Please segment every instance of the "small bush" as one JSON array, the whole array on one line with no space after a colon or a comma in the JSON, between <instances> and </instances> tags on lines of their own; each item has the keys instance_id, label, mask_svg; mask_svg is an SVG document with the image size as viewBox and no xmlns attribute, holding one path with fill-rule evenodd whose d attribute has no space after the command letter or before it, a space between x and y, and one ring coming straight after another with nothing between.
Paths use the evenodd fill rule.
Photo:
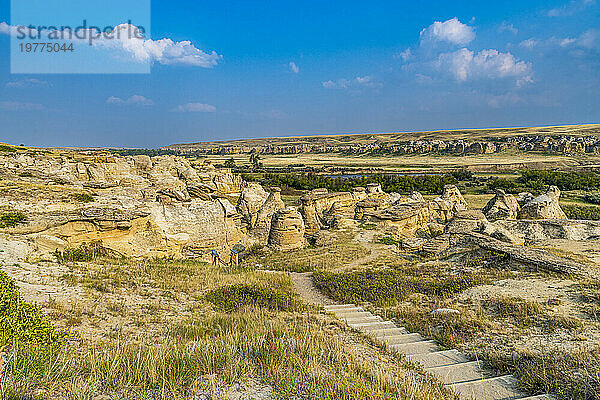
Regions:
<instances>
[{"instance_id":1,"label":"small bush","mask_svg":"<svg viewBox=\"0 0 600 400\"><path fill-rule=\"evenodd\" d=\"M54 253L59 263L74 262L87 262L99 259L99 258L108 257L111 255L109 250L103 247L101 243L98 242L94 242L89 244L83 244L76 248L68 248L63 251L56 250Z\"/></svg>"},{"instance_id":2,"label":"small bush","mask_svg":"<svg viewBox=\"0 0 600 400\"><path fill-rule=\"evenodd\" d=\"M465 274L458 276L445 276L433 278L406 275L401 271L388 269L390 270L366 270L347 273L340 273L318 272L313 275L313 280L319 289L336 300L348 303L370 302L376 304L386 304L404 300L414 293L418 293L443 297L450 297L467 289L484 283L485 279L474 274Z\"/></svg>"},{"instance_id":3,"label":"small bush","mask_svg":"<svg viewBox=\"0 0 600 400\"><path fill-rule=\"evenodd\" d=\"M26 346L38 346L43 350L56 348L62 344L66 336L66 333L58 330L45 318L37 306L24 302L20 296L16 283L4 273L0 271L0 348L6 346L11 347L15 345Z\"/></svg>"},{"instance_id":4,"label":"small bush","mask_svg":"<svg viewBox=\"0 0 600 400\"><path fill-rule=\"evenodd\" d=\"M510 297L499 297L499 298L488 300L483 303L485 307L493 310L498 317L505 318L509 318L515 321L518 326L529 326L535 323L535 318L544 312L544 307L539 303L533 302L518 298Z\"/></svg>"},{"instance_id":5,"label":"small bush","mask_svg":"<svg viewBox=\"0 0 600 400\"><path fill-rule=\"evenodd\" d=\"M229 312L236 311L246 306L256 306L266 308L272 310L282 310L289 311L298 309L298 304L295 298L290 294L285 292L275 291L274 289L257 286L241 285L233 285L212 290L205 296L206 300L212 303L220 309Z\"/></svg>"},{"instance_id":6,"label":"small bush","mask_svg":"<svg viewBox=\"0 0 600 400\"><path fill-rule=\"evenodd\" d=\"M565 205L564 205L561 206L561 207L569 219L576 220L583 220L600 221L600 207L592 206Z\"/></svg>"},{"instance_id":7,"label":"small bush","mask_svg":"<svg viewBox=\"0 0 600 400\"><path fill-rule=\"evenodd\" d=\"M75 200L83 203L87 203L94 202L94 197L87 193L78 193L73 196Z\"/></svg>"},{"instance_id":8,"label":"small bush","mask_svg":"<svg viewBox=\"0 0 600 400\"><path fill-rule=\"evenodd\" d=\"M12 153L17 152L17 148L16 147L2 144L0 144L0 152L8 152Z\"/></svg>"},{"instance_id":9,"label":"small bush","mask_svg":"<svg viewBox=\"0 0 600 400\"><path fill-rule=\"evenodd\" d=\"M387 245L397 245L398 243L399 242L391 237L387 236L380 239L379 238L379 243Z\"/></svg>"},{"instance_id":10,"label":"small bush","mask_svg":"<svg viewBox=\"0 0 600 400\"><path fill-rule=\"evenodd\" d=\"M600 205L600 193L589 193L591 194L587 194L584 198L586 202L591 204Z\"/></svg>"},{"instance_id":11,"label":"small bush","mask_svg":"<svg viewBox=\"0 0 600 400\"><path fill-rule=\"evenodd\" d=\"M0 217L0 228L8 228L13 227L22 222L26 219L25 215L23 213L19 212L5 212L7 213L3 213Z\"/></svg>"}]
</instances>

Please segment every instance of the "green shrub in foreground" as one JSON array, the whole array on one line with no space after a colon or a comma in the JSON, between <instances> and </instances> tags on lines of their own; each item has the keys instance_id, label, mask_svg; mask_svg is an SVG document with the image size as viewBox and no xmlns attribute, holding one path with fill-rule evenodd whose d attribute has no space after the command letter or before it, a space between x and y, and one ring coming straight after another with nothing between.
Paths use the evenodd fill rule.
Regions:
<instances>
[{"instance_id":1,"label":"green shrub in foreground","mask_svg":"<svg viewBox=\"0 0 600 400\"><path fill-rule=\"evenodd\" d=\"M298 309L299 305L292 294L274 290L273 288L269 288L252 285L241 285L234 285L218 288L211 291L206 295L206 300L212 303L219 308L229 312L238 310L249 305L275 310L291 311Z\"/></svg>"},{"instance_id":2,"label":"green shrub in foreground","mask_svg":"<svg viewBox=\"0 0 600 400\"><path fill-rule=\"evenodd\" d=\"M19 223L23 222L26 218L24 214L20 212L5 212L7 213L3 213L0 217L0 228L8 228L16 226Z\"/></svg>"},{"instance_id":3,"label":"green shrub in foreground","mask_svg":"<svg viewBox=\"0 0 600 400\"><path fill-rule=\"evenodd\" d=\"M565 205L561 205L563 210L569 219L576 220L585 220L600 221L600 207L594 206Z\"/></svg>"},{"instance_id":4,"label":"green shrub in foreground","mask_svg":"<svg viewBox=\"0 0 600 400\"><path fill-rule=\"evenodd\" d=\"M37 306L24 302L20 296L16 283L4 273L0 272L0 347L8 346L11 347L16 344L30 346L38 346L42 349L47 349L56 347L61 345L65 339L66 333L58 330L47 320Z\"/></svg>"},{"instance_id":5,"label":"green shrub in foreground","mask_svg":"<svg viewBox=\"0 0 600 400\"><path fill-rule=\"evenodd\" d=\"M384 304L403 300L415 293L419 293L444 297L448 297L461 292L471 287L484 283L484 279L473 274L466 274L458 276L451 276L432 278L408 276L400 271L388 269L390 270L368 270L346 273L318 272L312 275L314 283L322 292L336 300L348 303L370 302L376 304Z\"/></svg>"}]
</instances>

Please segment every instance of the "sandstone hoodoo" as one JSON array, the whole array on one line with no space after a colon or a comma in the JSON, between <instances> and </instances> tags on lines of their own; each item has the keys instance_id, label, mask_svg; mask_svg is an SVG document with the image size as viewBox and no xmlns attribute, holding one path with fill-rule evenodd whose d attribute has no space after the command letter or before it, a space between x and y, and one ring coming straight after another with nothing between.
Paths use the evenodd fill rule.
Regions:
<instances>
[{"instance_id":1,"label":"sandstone hoodoo","mask_svg":"<svg viewBox=\"0 0 600 400\"><path fill-rule=\"evenodd\" d=\"M507 194L502 190L500 188L496 193L495 197L491 200L487 204L482 211L486 216L489 221L493 222L498 220L513 219L517 219L520 208L518 201L513 195Z\"/></svg>"},{"instance_id":2,"label":"sandstone hoodoo","mask_svg":"<svg viewBox=\"0 0 600 400\"><path fill-rule=\"evenodd\" d=\"M288 207L278 211L273 215L268 244L272 249L280 251L289 251L299 249L305 247L306 241L304 236L305 232L304 222L301 214L294 207Z\"/></svg>"},{"instance_id":3,"label":"sandstone hoodoo","mask_svg":"<svg viewBox=\"0 0 600 400\"><path fill-rule=\"evenodd\" d=\"M443 223L450 221L456 212L468 210L468 205L457 186L453 185L446 185L441 196L433 200L430 204L433 218L442 222Z\"/></svg>"},{"instance_id":4,"label":"sandstone hoodoo","mask_svg":"<svg viewBox=\"0 0 600 400\"><path fill-rule=\"evenodd\" d=\"M559 201L561 193L559 189L555 186L551 186L545 194L535 198L524 205L521 209L518 218L523 219L537 220L544 219L557 219L555 220L567 219L566 215L560 206Z\"/></svg>"},{"instance_id":5,"label":"sandstone hoodoo","mask_svg":"<svg viewBox=\"0 0 600 400\"><path fill-rule=\"evenodd\" d=\"M270 188L270 193L266 201L260 208L256 217L256 221L250 232L252 237L257 240L261 244L265 245L267 243L273 215L279 210L285 208L285 205L281 198L281 189L277 187Z\"/></svg>"}]
</instances>

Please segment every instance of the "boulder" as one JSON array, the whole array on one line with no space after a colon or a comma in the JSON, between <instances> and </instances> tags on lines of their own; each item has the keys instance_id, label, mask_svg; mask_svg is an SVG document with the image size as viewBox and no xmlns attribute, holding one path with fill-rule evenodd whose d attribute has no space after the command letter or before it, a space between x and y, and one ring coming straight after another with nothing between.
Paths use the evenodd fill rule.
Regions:
<instances>
[{"instance_id":1,"label":"boulder","mask_svg":"<svg viewBox=\"0 0 600 400\"><path fill-rule=\"evenodd\" d=\"M305 247L305 241L304 237L305 229L302 216L294 207L290 207L281 209L274 213L268 239L268 246L279 251L289 251L299 249Z\"/></svg>"},{"instance_id":2,"label":"boulder","mask_svg":"<svg viewBox=\"0 0 600 400\"><path fill-rule=\"evenodd\" d=\"M468 206L457 186L453 185L446 185L444 188L443 194L439 197L430 202L430 208L432 212L432 217L442 223L446 223L452 219L455 213L467 210Z\"/></svg>"},{"instance_id":3,"label":"boulder","mask_svg":"<svg viewBox=\"0 0 600 400\"><path fill-rule=\"evenodd\" d=\"M255 223L250 233L256 239L262 244L266 244L269 237L269 231L272 225L272 216L278 211L285 208L285 205L281 198L281 189L277 187L272 187L270 190L270 194L265 202L261 207L257 215Z\"/></svg>"},{"instance_id":4,"label":"boulder","mask_svg":"<svg viewBox=\"0 0 600 400\"><path fill-rule=\"evenodd\" d=\"M487 221L486 217L481 211L475 210L470 210L466 211L460 211L455 214L453 218L450 222L446 227L446 233L456 234L469 233L467 232L479 231Z\"/></svg>"},{"instance_id":5,"label":"boulder","mask_svg":"<svg viewBox=\"0 0 600 400\"><path fill-rule=\"evenodd\" d=\"M536 220L553 219L558 220L567 219L566 215L559 205L559 201L561 192L556 186L551 186L546 193L526 203L521 209L519 213L519 219Z\"/></svg>"},{"instance_id":6,"label":"boulder","mask_svg":"<svg viewBox=\"0 0 600 400\"><path fill-rule=\"evenodd\" d=\"M520 208L518 201L513 195L507 194L502 190L500 188L496 193L495 197L489 201L482 211L490 222L507 219L517 219Z\"/></svg>"},{"instance_id":7,"label":"boulder","mask_svg":"<svg viewBox=\"0 0 600 400\"><path fill-rule=\"evenodd\" d=\"M244 222L250 227L255 225L260 209L266 201L268 197L268 194L259 183L250 182L244 188L238 200L237 207L238 212L241 214L243 222Z\"/></svg>"},{"instance_id":8,"label":"boulder","mask_svg":"<svg viewBox=\"0 0 600 400\"><path fill-rule=\"evenodd\" d=\"M507 243L523 245L524 243L524 239L522 239L518 236L513 234L507 229L494 223L490 222L484 222L481 228L480 232L483 234Z\"/></svg>"}]
</instances>

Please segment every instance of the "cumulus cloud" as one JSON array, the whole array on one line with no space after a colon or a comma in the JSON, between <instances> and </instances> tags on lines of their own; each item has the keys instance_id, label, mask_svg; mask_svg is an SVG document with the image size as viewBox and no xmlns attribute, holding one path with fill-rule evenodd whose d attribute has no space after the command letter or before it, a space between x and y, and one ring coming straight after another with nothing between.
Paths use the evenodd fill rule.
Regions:
<instances>
[{"instance_id":1,"label":"cumulus cloud","mask_svg":"<svg viewBox=\"0 0 600 400\"><path fill-rule=\"evenodd\" d=\"M329 89L334 89L338 90L345 89L357 89L363 87L376 87L381 85L376 82L375 77L368 75L360 78L360 76L353 79L339 79L334 81L332 80L326 81L322 83L322 87Z\"/></svg>"},{"instance_id":2,"label":"cumulus cloud","mask_svg":"<svg viewBox=\"0 0 600 400\"><path fill-rule=\"evenodd\" d=\"M98 31L90 29L77 31L79 36L87 39L78 39L72 31L64 30L65 31L47 30L43 31L27 30L34 35L39 34L43 37L48 38L50 34L74 43L88 44L91 36L95 38L92 42L92 46L99 49L106 49L121 53L133 61L156 63L167 65L184 65L208 68L215 67L223 57L214 51L208 52L197 48L189 41L176 42L168 38L154 40L145 38L142 32L135 26L128 24L121 24L114 27L110 36L100 35ZM2 22L0 26L0 34L16 35L18 27Z\"/></svg>"},{"instance_id":3,"label":"cumulus cloud","mask_svg":"<svg viewBox=\"0 0 600 400\"><path fill-rule=\"evenodd\" d=\"M9 88L19 88L40 87L49 86L48 82L33 78L29 78L31 79L24 79L16 81L7 82L5 86Z\"/></svg>"},{"instance_id":4,"label":"cumulus cloud","mask_svg":"<svg viewBox=\"0 0 600 400\"><path fill-rule=\"evenodd\" d=\"M296 63L292 61L292 62L289 63L289 67L292 72L296 74L297 74L301 71L300 70Z\"/></svg>"},{"instance_id":5,"label":"cumulus cloud","mask_svg":"<svg viewBox=\"0 0 600 400\"><path fill-rule=\"evenodd\" d=\"M43 105L36 103L28 103L12 101L4 101L0 103L0 110L9 111L38 111L46 109Z\"/></svg>"},{"instance_id":6,"label":"cumulus cloud","mask_svg":"<svg viewBox=\"0 0 600 400\"><path fill-rule=\"evenodd\" d=\"M412 50L409 48L405 50L394 55L394 58L402 59L405 62L411 59L413 54L412 55Z\"/></svg>"},{"instance_id":7,"label":"cumulus cloud","mask_svg":"<svg viewBox=\"0 0 600 400\"><path fill-rule=\"evenodd\" d=\"M596 4L596 0L573 0L562 7L555 8L548 11L547 15L551 17L561 17L570 16L575 14L584 10L588 7Z\"/></svg>"},{"instance_id":8,"label":"cumulus cloud","mask_svg":"<svg viewBox=\"0 0 600 400\"><path fill-rule=\"evenodd\" d=\"M215 106L207 104L192 102L177 106L173 111L178 112L198 112L213 113L217 111L217 109Z\"/></svg>"},{"instance_id":9,"label":"cumulus cloud","mask_svg":"<svg viewBox=\"0 0 600 400\"><path fill-rule=\"evenodd\" d=\"M154 102L144 96L138 95L133 95L125 100L121 98L113 96L109 97L106 101L107 104L120 105L131 105L150 106L154 105Z\"/></svg>"},{"instance_id":10,"label":"cumulus cloud","mask_svg":"<svg viewBox=\"0 0 600 400\"><path fill-rule=\"evenodd\" d=\"M504 80L513 81L517 88L533 81L533 69L531 63L519 60L509 52L504 52L494 49L472 50L465 46L475 40L476 34L473 28L462 23L457 17L444 22L436 22L421 31L419 44L398 55L406 62L403 69L414 74L418 83L423 84L431 84L437 81L451 79L458 83L462 83L489 80ZM502 30L516 31L515 27L504 22ZM432 45L432 43L445 43L446 47ZM456 45L459 49L453 49Z\"/></svg>"},{"instance_id":11,"label":"cumulus cloud","mask_svg":"<svg viewBox=\"0 0 600 400\"><path fill-rule=\"evenodd\" d=\"M526 83L532 82L532 69L531 64L518 60L510 53L502 53L497 50L491 49L476 52L463 48L455 52L441 54L435 64L436 68L441 72L446 71L452 75L458 82L486 79L515 78L518 87Z\"/></svg>"},{"instance_id":12,"label":"cumulus cloud","mask_svg":"<svg viewBox=\"0 0 600 400\"><path fill-rule=\"evenodd\" d=\"M475 38L476 34L473 28L459 21L457 17L444 22L437 21L421 31L421 43L431 43L442 42L449 43L453 45L464 46L472 42Z\"/></svg>"},{"instance_id":13,"label":"cumulus cloud","mask_svg":"<svg viewBox=\"0 0 600 400\"><path fill-rule=\"evenodd\" d=\"M560 40L560 45L563 47L575 46L590 50L600 50L600 30L594 29L590 29L585 32L578 37L574 38L567 38Z\"/></svg>"}]
</instances>

